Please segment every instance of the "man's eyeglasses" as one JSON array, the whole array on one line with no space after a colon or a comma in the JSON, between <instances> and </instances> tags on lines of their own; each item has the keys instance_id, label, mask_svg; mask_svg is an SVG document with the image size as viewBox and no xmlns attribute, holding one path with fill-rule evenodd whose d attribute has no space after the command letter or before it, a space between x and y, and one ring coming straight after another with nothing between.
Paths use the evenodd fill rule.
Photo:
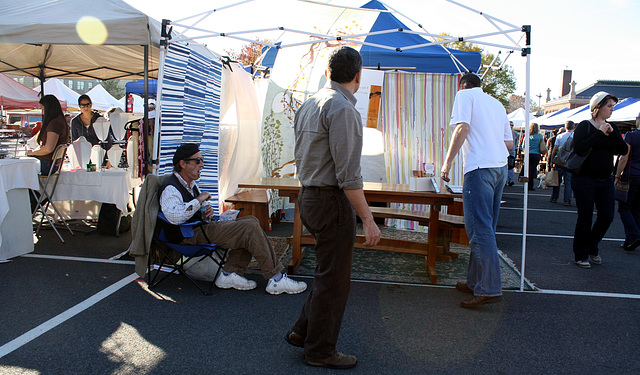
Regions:
<instances>
[{"instance_id":1,"label":"man's eyeglasses","mask_svg":"<svg viewBox=\"0 0 640 375\"><path fill-rule=\"evenodd\" d=\"M90 102L86 103L82 103L78 105L81 107L91 107L92 105L92 103Z\"/></svg>"},{"instance_id":2,"label":"man's eyeglasses","mask_svg":"<svg viewBox=\"0 0 640 375\"><path fill-rule=\"evenodd\" d=\"M203 157L200 157L196 158L187 158L182 160L189 161L195 161L197 165L198 164L202 164L204 163L204 159Z\"/></svg>"}]
</instances>

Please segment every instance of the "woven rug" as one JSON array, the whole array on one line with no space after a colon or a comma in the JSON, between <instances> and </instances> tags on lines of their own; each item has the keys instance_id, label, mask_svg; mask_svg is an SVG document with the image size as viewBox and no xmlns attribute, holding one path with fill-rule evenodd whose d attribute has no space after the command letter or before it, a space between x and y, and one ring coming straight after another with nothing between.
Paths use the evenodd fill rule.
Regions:
<instances>
[{"instance_id":1,"label":"woven rug","mask_svg":"<svg viewBox=\"0 0 640 375\"><path fill-rule=\"evenodd\" d=\"M352 279L424 284L430 284L430 279L427 275L424 258L416 255L369 249L356 249L353 256ZM437 285L446 285L453 286L458 281L464 281L466 277L470 253L469 247L451 243L451 251L459 253L460 257L449 262L436 261L436 271L438 276ZM520 274L509 258L499 251L503 289L520 289ZM426 242L428 234L418 232L385 228L381 228L382 237ZM294 274L312 276L316 265L314 246L306 246L302 262ZM286 238L272 238L276 253L284 264L288 264L291 258L291 251L290 246L286 244ZM530 291L534 287L525 278L525 288ZM358 227L359 233L361 233L361 226Z\"/></svg>"}]
</instances>

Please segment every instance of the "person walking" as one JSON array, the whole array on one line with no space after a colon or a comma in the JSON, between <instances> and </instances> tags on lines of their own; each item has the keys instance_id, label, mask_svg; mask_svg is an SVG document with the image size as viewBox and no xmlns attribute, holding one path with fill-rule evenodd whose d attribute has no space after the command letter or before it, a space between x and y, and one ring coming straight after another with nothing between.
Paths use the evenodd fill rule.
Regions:
<instances>
[{"instance_id":1,"label":"person walking","mask_svg":"<svg viewBox=\"0 0 640 375\"><path fill-rule=\"evenodd\" d=\"M576 264L583 268L591 268L591 264L600 265L602 261L598 246L613 221L615 210L613 171L613 160L615 154L626 155L629 149L616 125L606 121L612 114L617 97L602 91L595 94L590 100L591 119L580 122L576 128L573 135L574 152L578 155L588 154L579 172L572 176L572 188L575 196L578 215L574 232L573 249ZM594 205L596 210L596 221L592 224Z\"/></svg>"},{"instance_id":2,"label":"person walking","mask_svg":"<svg viewBox=\"0 0 640 375\"><path fill-rule=\"evenodd\" d=\"M572 175L570 171L559 168L557 168L558 174L558 186L552 187L552 194L549 202L556 203L559 197L560 187L564 181L564 206L571 206L572 195L571 180ZM549 170L556 169L553 163L553 160L558 151L558 149L564 145L568 139L572 138L575 127L575 122L568 120L565 124L565 132L557 136L555 143L550 153L548 162Z\"/></svg>"},{"instance_id":3,"label":"person walking","mask_svg":"<svg viewBox=\"0 0 640 375\"><path fill-rule=\"evenodd\" d=\"M486 303L499 302L502 298L502 287L498 251L495 235L498 219L502 194L507 176L507 162L508 150L513 147L513 139L505 109L500 102L482 91L480 77L473 73L467 73L460 79L460 88L455 98L450 125L456 127L441 172L441 178L446 182L450 181L449 174L455 157L462 148L464 178L463 185L463 201L465 226L469 239L471 250L470 260L466 282L458 282L455 287L461 291L475 295L471 299L462 301L461 306L465 308L476 308Z\"/></svg>"},{"instance_id":4,"label":"person walking","mask_svg":"<svg viewBox=\"0 0 640 375\"><path fill-rule=\"evenodd\" d=\"M357 50L344 46L333 51L330 55L327 70L329 82L298 109L294 121L295 143L295 158L301 187L298 202L300 216L304 225L315 238L315 252L317 260L313 285L297 320L284 338L292 345L304 348L304 362L311 366L334 368L350 368L357 365L356 356L342 354L336 348L343 316L350 290L351 265L356 233L355 213L362 219L366 246L376 245L380 239L380 233L364 195L360 164L363 132L360 114L355 108L356 99L353 95L360 86L362 59Z\"/></svg>"},{"instance_id":5,"label":"person walking","mask_svg":"<svg viewBox=\"0 0 640 375\"><path fill-rule=\"evenodd\" d=\"M622 246L626 251L632 251L640 246L640 130L640 114L637 115L636 122L636 130L626 133L624 139L629 146L629 152L625 155L621 156L619 160L615 176L615 182L629 182L629 188L626 201L622 200L618 200L618 212L624 227L625 235L625 240Z\"/></svg>"},{"instance_id":6,"label":"person walking","mask_svg":"<svg viewBox=\"0 0 640 375\"><path fill-rule=\"evenodd\" d=\"M509 150L509 156L513 157L515 161L516 155L516 150L517 148L515 140L520 138L519 137L519 133L513 129L514 125L512 121L509 121L509 125L512 133L512 137L514 141L512 146ZM508 178L507 185L509 186L513 186L514 184L514 173L513 168L509 169L508 168L508 172L507 176Z\"/></svg>"},{"instance_id":7,"label":"person walking","mask_svg":"<svg viewBox=\"0 0 640 375\"><path fill-rule=\"evenodd\" d=\"M539 127L537 123L531 123L529 129L530 127L529 144L529 173L528 190L535 190L534 186L534 182L537 175L537 170L539 162L540 164L542 154L545 153L541 146L545 146L546 144L543 138L539 132ZM520 173L521 178L524 174L524 167Z\"/></svg>"}]
</instances>

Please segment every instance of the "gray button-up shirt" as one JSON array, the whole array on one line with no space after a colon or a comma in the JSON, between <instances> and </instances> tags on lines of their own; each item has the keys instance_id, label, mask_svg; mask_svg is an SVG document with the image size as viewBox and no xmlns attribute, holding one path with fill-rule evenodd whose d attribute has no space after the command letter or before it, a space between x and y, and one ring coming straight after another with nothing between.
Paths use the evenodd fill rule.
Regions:
<instances>
[{"instance_id":1,"label":"gray button-up shirt","mask_svg":"<svg viewBox=\"0 0 640 375\"><path fill-rule=\"evenodd\" d=\"M360 165L363 132L360 114L355 108L356 99L352 93L339 83L329 81L323 88L305 102L296 113L294 124L295 136L295 155L298 177L303 186L327 187L333 185L346 190L359 189L363 187Z\"/></svg>"}]
</instances>

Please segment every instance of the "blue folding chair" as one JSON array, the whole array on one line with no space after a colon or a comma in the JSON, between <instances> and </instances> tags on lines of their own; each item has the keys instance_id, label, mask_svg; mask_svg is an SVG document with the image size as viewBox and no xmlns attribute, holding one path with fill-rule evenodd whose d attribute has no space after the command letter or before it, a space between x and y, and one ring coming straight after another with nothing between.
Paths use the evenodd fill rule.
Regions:
<instances>
[{"instance_id":1,"label":"blue folding chair","mask_svg":"<svg viewBox=\"0 0 640 375\"><path fill-rule=\"evenodd\" d=\"M149 255L148 267L147 271L149 288L153 288L170 276L175 273L181 274L188 278L203 294L210 295L216 280L225 263L229 249L224 249L212 243L207 243L192 245L170 243L163 228L162 222L169 223L163 213L159 211L158 216L158 222L156 226L156 234L152 240L153 248L157 249L157 253L158 263L152 265L152 254ZM202 257L198 262L202 261L207 258L211 259L218 265L218 269L207 292L189 274L185 272L184 265L188 263L195 257ZM183 223L179 226L184 238L194 237L193 227L202 225L201 221ZM174 260L171 255L172 250L176 252L180 255L180 259ZM169 270L167 268L172 269L163 276L159 278L160 272ZM155 269L155 273L152 277L152 269Z\"/></svg>"}]
</instances>

